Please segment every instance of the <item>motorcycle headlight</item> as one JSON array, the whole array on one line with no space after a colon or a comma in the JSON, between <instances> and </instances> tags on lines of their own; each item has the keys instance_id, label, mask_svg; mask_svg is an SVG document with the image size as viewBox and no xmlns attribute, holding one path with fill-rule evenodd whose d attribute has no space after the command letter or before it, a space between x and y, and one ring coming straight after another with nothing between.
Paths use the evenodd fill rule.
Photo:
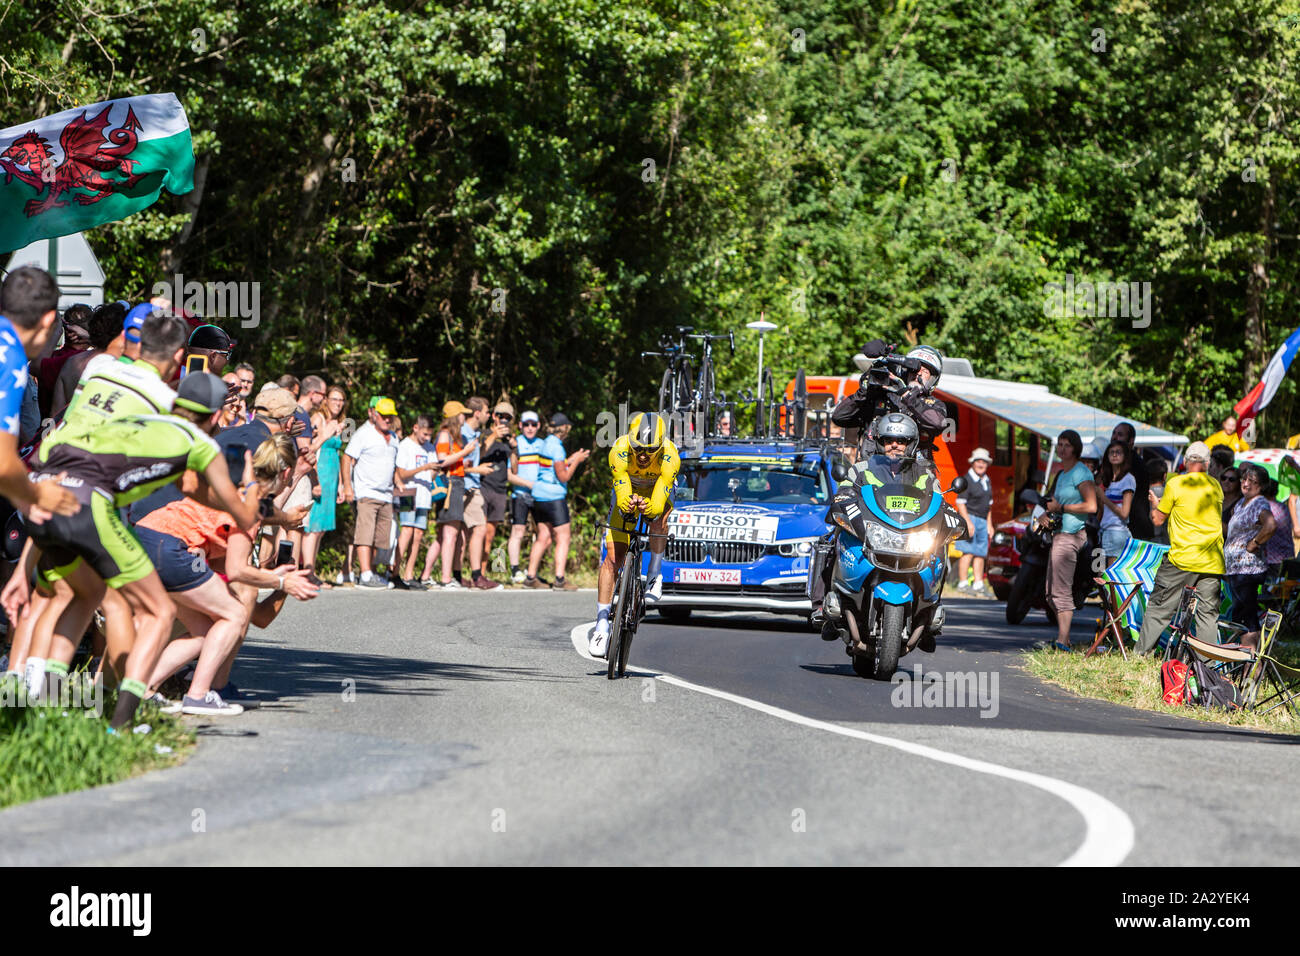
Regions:
<instances>
[{"instance_id":1,"label":"motorcycle headlight","mask_svg":"<svg viewBox=\"0 0 1300 956\"><path fill-rule=\"evenodd\" d=\"M904 551L904 536L875 522L866 522L868 544L874 549L886 551Z\"/></svg>"},{"instance_id":2,"label":"motorcycle headlight","mask_svg":"<svg viewBox=\"0 0 1300 956\"><path fill-rule=\"evenodd\" d=\"M933 548L935 541L935 532L932 530L921 530L913 533L906 538L906 550L910 553L925 553Z\"/></svg>"}]
</instances>

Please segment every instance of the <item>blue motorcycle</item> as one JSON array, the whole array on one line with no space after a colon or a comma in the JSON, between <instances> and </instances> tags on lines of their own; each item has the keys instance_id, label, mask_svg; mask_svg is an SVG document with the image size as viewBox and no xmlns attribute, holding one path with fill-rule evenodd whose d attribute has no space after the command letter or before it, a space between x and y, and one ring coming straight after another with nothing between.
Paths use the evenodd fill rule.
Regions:
<instances>
[{"instance_id":1,"label":"blue motorcycle","mask_svg":"<svg viewBox=\"0 0 1300 956\"><path fill-rule=\"evenodd\" d=\"M839 634L859 676L890 680L902 656L919 646L932 652L934 636L945 621L940 601L947 570L946 556L949 542L966 536L966 525L957 512L944 501L937 479L914 458L892 459L884 455L873 455L845 474L828 511L837 561L831 585L822 607L829 620L840 622ZM967 479L959 476L948 491L964 492Z\"/></svg>"}]
</instances>

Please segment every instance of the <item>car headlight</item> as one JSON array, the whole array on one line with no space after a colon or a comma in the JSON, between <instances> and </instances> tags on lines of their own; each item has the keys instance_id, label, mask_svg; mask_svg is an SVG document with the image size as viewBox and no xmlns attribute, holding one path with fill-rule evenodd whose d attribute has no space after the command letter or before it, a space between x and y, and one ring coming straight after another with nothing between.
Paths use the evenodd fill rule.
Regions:
<instances>
[{"instance_id":1,"label":"car headlight","mask_svg":"<svg viewBox=\"0 0 1300 956\"><path fill-rule=\"evenodd\" d=\"M904 536L875 522L866 522L868 544L874 549L886 551L904 551Z\"/></svg>"},{"instance_id":2,"label":"car headlight","mask_svg":"<svg viewBox=\"0 0 1300 956\"><path fill-rule=\"evenodd\" d=\"M935 532L931 530L923 530L911 533L906 539L906 550L910 553L926 553L933 548L935 541Z\"/></svg>"},{"instance_id":3,"label":"car headlight","mask_svg":"<svg viewBox=\"0 0 1300 956\"><path fill-rule=\"evenodd\" d=\"M782 542L777 548L779 554L786 557L805 556L811 555L815 538Z\"/></svg>"}]
</instances>

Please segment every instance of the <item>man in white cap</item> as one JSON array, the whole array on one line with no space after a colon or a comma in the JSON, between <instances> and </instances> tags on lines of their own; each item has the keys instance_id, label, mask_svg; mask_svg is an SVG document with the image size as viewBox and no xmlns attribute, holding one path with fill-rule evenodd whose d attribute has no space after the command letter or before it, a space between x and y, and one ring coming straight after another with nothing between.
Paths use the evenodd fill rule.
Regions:
<instances>
[{"instance_id":1,"label":"man in white cap","mask_svg":"<svg viewBox=\"0 0 1300 956\"><path fill-rule=\"evenodd\" d=\"M968 486L956 499L956 508L967 525L968 539L956 542L955 546L961 555L958 565L958 593L984 597L993 597L984 580L984 570L989 544L988 519L991 503L991 484L987 473L992 460L987 448L977 447L969 458L970 467L966 475ZM966 579L972 563L973 558L974 577L973 584Z\"/></svg>"},{"instance_id":2,"label":"man in white cap","mask_svg":"<svg viewBox=\"0 0 1300 956\"><path fill-rule=\"evenodd\" d=\"M1185 586L1194 586L1197 592L1196 635L1202 641L1218 644L1217 621L1220 599L1221 579L1225 571L1223 528L1221 519L1223 498L1221 484L1206 473L1211 453L1207 444L1197 441L1189 446L1185 455L1186 473L1170 478L1160 499L1149 493L1150 514L1153 525L1158 528L1169 522L1170 548L1158 569L1144 616L1136 651L1143 656L1156 648L1160 635L1176 613Z\"/></svg>"}]
</instances>

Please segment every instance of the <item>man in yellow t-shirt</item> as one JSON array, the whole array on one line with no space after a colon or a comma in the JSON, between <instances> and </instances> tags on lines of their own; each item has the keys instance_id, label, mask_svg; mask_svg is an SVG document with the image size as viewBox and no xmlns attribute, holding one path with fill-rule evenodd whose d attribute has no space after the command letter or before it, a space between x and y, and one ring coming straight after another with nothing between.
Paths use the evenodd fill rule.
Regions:
<instances>
[{"instance_id":1,"label":"man in yellow t-shirt","mask_svg":"<svg viewBox=\"0 0 1300 956\"><path fill-rule=\"evenodd\" d=\"M1238 419L1232 414L1223 420L1221 430L1208 437L1204 443L1211 450L1218 445L1224 445L1230 448L1235 452L1242 452L1250 449L1250 445L1238 432Z\"/></svg>"},{"instance_id":2,"label":"man in yellow t-shirt","mask_svg":"<svg viewBox=\"0 0 1300 956\"><path fill-rule=\"evenodd\" d=\"M1194 586L1198 597L1195 619L1197 638L1210 643L1218 643L1217 624L1222 576L1225 570L1222 512L1223 498L1221 485L1206 473L1211 451L1206 443L1193 442L1186 452L1187 473L1170 478L1159 501L1152 492L1149 503L1152 523L1157 527L1169 522L1170 549L1159 566L1143 620L1137 647L1138 654L1146 655L1154 649L1162 632L1176 613L1185 586Z\"/></svg>"}]
</instances>

